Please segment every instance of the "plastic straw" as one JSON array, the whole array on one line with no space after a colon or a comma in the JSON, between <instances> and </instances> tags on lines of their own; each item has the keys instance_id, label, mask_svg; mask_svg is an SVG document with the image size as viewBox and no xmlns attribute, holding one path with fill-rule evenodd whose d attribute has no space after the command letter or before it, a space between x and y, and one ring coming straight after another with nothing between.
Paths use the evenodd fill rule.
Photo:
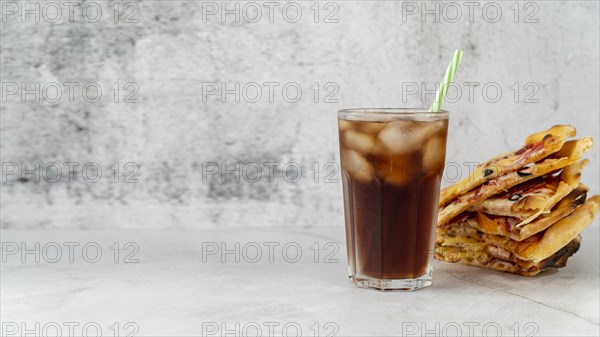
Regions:
<instances>
[{"instance_id":1,"label":"plastic straw","mask_svg":"<svg viewBox=\"0 0 600 337\"><path fill-rule=\"evenodd\" d=\"M439 112L441 108L442 102L447 92L449 86L460 64L462 58L463 52L457 49L454 54L452 59L449 64L444 77L440 83L440 87L438 88L434 102L432 103L429 112Z\"/></svg>"}]
</instances>

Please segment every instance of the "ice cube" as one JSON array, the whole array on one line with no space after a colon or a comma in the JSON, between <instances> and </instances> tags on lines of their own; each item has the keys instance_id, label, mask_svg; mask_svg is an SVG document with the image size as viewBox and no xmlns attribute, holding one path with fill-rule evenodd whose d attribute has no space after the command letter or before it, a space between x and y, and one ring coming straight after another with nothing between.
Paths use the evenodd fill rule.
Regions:
<instances>
[{"instance_id":1,"label":"ice cube","mask_svg":"<svg viewBox=\"0 0 600 337\"><path fill-rule=\"evenodd\" d=\"M352 126L352 122L346 121L348 120L338 119L338 126L340 131L343 131L351 128Z\"/></svg>"},{"instance_id":2,"label":"ice cube","mask_svg":"<svg viewBox=\"0 0 600 337\"><path fill-rule=\"evenodd\" d=\"M360 124L360 130L375 137L376 137L379 132L385 127L386 127L387 123L379 122L364 122Z\"/></svg>"},{"instance_id":3,"label":"ice cube","mask_svg":"<svg viewBox=\"0 0 600 337\"><path fill-rule=\"evenodd\" d=\"M347 130L342 134L342 139L345 145L349 148L357 151L363 154L367 154L371 151L375 144L374 138L368 135L351 130Z\"/></svg>"},{"instance_id":4,"label":"ice cube","mask_svg":"<svg viewBox=\"0 0 600 337\"><path fill-rule=\"evenodd\" d=\"M351 150L347 150L342 152L341 161L342 165L342 169L346 170L354 179L364 182L368 182L374 178L374 171L367 159L357 152Z\"/></svg>"},{"instance_id":5,"label":"ice cube","mask_svg":"<svg viewBox=\"0 0 600 337\"><path fill-rule=\"evenodd\" d=\"M395 154L401 154L415 151L416 150L425 143L428 138L443 130L444 126L444 121L426 122L427 123L408 121L404 120L389 123L379 134L378 138L386 147L390 151Z\"/></svg>"},{"instance_id":6,"label":"ice cube","mask_svg":"<svg viewBox=\"0 0 600 337\"><path fill-rule=\"evenodd\" d=\"M445 121L433 121L435 122L417 123L416 127L414 130L414 135L419 139L421 144L423 144L429 139L434 136L441 133L444 127Z\"/></svg>"},{"instance_id":7,"label":"ice cube","mask_svg":"<svg viewBox=\"0 0 600 337\"><path fill-rule=\"evenodd\" d=\"M390 122L378 135L378 139L392 154L401 154L411 152L418 148L420 143L420 139L415 131L417 129L414 122L407 121L398 121L394 122Z\"/></svg>"},{"instance_id":8,"label":"ice cube","mask_svg":"<svg viewBox=\"0 0 600 337\"><path fill-rule=\"evenodd\" d=\"M423 149L423 166L428 170L436 170L443 167L445 159L445 145L444 141L441 136L434 136L427 141Z\"/></svg>"}]
</instances>

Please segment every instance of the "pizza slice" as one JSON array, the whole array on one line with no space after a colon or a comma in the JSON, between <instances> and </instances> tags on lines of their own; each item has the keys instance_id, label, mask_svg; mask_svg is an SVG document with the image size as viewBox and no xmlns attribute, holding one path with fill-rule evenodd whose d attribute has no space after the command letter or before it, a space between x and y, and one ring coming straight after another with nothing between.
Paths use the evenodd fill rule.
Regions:
<instances>
[{"instance_id":1,"label":"pizza slice","mask_svg":"<svg viewBox=\"0 0 600 337\"><path fill-rule=\"evenodd\" d=\"M469 176L457 183L442 190L440 194L439 206L444 206L460 195L464 194L485 183L507 173L520 169L528 164L536 162L560 150L567 139L576 135L576 129L569 125L556 125L547 130L535 133L527 137L526 141L524 146L518 150L500 155L475 168Z\"/></svg>"},{"instance_id":2,"label":"pizza slice","mask_svg":"<svg viewBox=\"0 0 600 337\"><path fill-rule=\"evenodd\" d=\"M517 226L521 220L510 216L497 216L486 214L479 212L465 212L455 218L451 221L438 227L436 232L438 236L466 236L481 239L481 233L504 236L516 241L521 241L531 236L544 230L571 213L585 202L588 189L585 185L581 184L580 186L563 199L552 209L550 213L542 215L533 222L521 226Z\"/></svg>"},{"instance_id":3,"label":"pizza slice","mask_svg":"<svg viewBox=\"0 0 600 337\"><path fill-rule=\"evenodd\" d=\"M476 266L494 270L528 276L534 276L545 270L552 268L561 268L566 266L567 259L579 250L581 242L581 236L578 236L558 251L542 261L537 262L524 260L520 259L513 254L501 248L482 242L468 242L470 239L463 239L463 242L457 242L436 246L435 255L436 259L450 262Z\"/></svg>"},{"instance_id":4,"label":"pizza slice","mask_svg":"<svg viewBox=\"0 0 600 337\"><path fill-rule=\"evenodd\" d=\"M504 249L513 254L520 259L535 262L539 262L548 258L565 246L574 239L592 222L600 207L600 196L596 195L588 200L581 206L576 209L569 215L552 225L544 231L536 234L522 241L516 241L503 236L487 234L483 234L483 240L488 243Z\"/></svg>"},{"instance_id":5,"label":"pizza slice","mask_svg":"<svg viewBox=\"0 0 600 337\"><path fill-rule=\"evenodd\" d=\"M571 214L560 220L547 229L520 242L503 236L487 234L468 226L462 226L463 230L458 229L459 225L449 229L442 234L438 233L436 240L435 256L438 259L450 262L457 262L469 265L473 265L495 270L529 276L533 276L546 269L565 267L568 258L574 254L580 247L581 239L580 233L592 222L600 207L600 196L594 196L579 207Z\"/></svg>"},{"instance_id":6,"label":"pizza slice","mask_svg":"<svg viewBox=\"0 0 600 337\"><path fill-rule=\"evenodd\" d=\"M541 215L546 213L561 200L578 187L583 168L588 164L589 160L582 160L574 164L568 166L559 174L551 174L537 178L511 188L507 191L503 192L470 207L468 211L485 213L490 215L514 217L522 220L515 225L522 226L532 221Z\"/></svg>"},{"instance_id":7,"label":"pizza slice","mask_svg":"<svg viewBox=\"0 0 600 337\"><path fill-rule=\"evenodd\" d=\"M580 139L566 142L560 150L545 158L544 160L519 171L507 173L488 182L456 198L439 211L438 218L438 225L443 225L470 207L484 201L493 196L514 186L561 169L578 161L582 156L586 152L591 148L593 142L591 138L587 137Z\"/></svg>"},{"instance_id":8,"label":"pizza slice","mask_svg":"<svg viewBox=\"0 0 600 337\"><path fill-rule=\"evenodd\" d=\"M580 186L563 199L548 213L541 216L529 223L521 225L522 221L518 218L507 216L495 216L486 214L479 212L473 213L469 213L471 216L463 220L462 224L473 228L487 234L504 236L516 241L521 241L528 238L537 233L541 232L571 213L585 202L588 189L583 185Z\"/></svg>"}]
</instances>

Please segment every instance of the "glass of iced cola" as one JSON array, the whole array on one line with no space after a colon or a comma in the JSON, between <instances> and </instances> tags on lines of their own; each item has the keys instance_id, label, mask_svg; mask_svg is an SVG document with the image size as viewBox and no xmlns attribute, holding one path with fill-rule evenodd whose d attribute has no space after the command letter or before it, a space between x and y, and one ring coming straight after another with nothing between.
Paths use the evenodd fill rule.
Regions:
<instances>
[{"instance_id":1,"label":"glass of iced cola","mask_svg":"<svg viewBox=\"0 0 600 337\"><path fill-rule=\"evenodd\" d=\"M347 109L338 111L341 169L343 185L349 277L360 287L388 290L414 290L431 285L433 252L440 183L445 161L448 115L447 111L429 112L425 109Z\"/></svg>"}]
</instances>

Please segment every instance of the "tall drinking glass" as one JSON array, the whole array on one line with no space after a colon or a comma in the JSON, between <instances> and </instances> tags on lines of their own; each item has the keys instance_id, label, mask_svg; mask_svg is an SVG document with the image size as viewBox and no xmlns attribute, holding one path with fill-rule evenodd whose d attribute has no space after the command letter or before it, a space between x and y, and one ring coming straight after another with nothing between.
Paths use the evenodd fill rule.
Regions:
<instances>
[{"instance_id":1,"label":"tall drinking glass","mask_svg":"<svg viewBox=\"0 0 600 337\"><path fill-rule=\"evenodd\" d=\"M432 285L432 260L440 183L445 161L448 115L447 111L431 113L424 109L347 109L338 111L341 167L343 185L349 277L360 287L373 288L381 290L414 290Z\"/></svg>"}]
</instances>

